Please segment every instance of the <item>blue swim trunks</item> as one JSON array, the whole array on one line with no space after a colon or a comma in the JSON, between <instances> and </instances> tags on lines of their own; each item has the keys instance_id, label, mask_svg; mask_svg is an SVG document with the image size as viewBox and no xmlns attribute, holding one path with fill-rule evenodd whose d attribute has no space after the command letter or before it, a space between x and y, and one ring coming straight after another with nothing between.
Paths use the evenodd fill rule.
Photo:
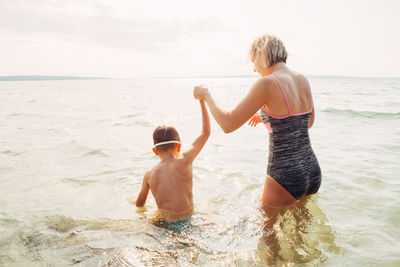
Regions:
<instances>
[{"instance_id":1,"label":"blue swim trunks","mask_svg":"<svg viewBox=\"0 0 400 267\"><path fill-rule=\"evenodd\" d=\"M191 216L190 216L186 218L187 219L177 221L175 222L171 222L163 221L162 224L169 229L177 233L179 233L186 229L190 226L191 222Z\"/></svg>"},{"instance_id":2,"label":"blue swim trunks","mask_svg":"<svg viewBox=\"0 0 400 267\"><path fill-rule=\"evenodd\" d=\"M182 212L176 213L172 212L162 209L159 208L157 211L156 217L158 221L158 226L164 227L172 230L173 231L178 233L187 228L191 223L191 217L195 212L193 206L188 209Z\"/></svg>"}]
</instances>

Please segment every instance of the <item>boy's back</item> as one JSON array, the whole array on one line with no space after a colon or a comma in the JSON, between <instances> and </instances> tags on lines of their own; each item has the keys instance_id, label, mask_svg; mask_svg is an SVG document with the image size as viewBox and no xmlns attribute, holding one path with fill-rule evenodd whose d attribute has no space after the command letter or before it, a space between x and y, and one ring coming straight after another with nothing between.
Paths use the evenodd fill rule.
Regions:
<instances>
[{"instance_id":1,"label":"boy's back","mask_svg":"<svg viewBox=\"0 0 400 267\"><path fill-rule=\"evenodd\" d=\"M140 207L145 204L149 190L151 190L159 209L166 221L178 221L193 214L193 201L192 188L193 184L192 163L199 153L205 144L210 134L210 125L208 113L204 102L200 101L202 116L203 128L201 133L192 144L189 149L180 155L180 149L181 147L179 135L174 127L162 127L158 132L159 126L155 131L153 135L155 146L154 144L153 152L160 157L160 162L145 174L143 181L141 190L136 201L136 206Z\"/></svg>"},{"instance_id":2,"label":"boy's back","mask_svg":"<svg viewBox=\"0 0 400 267\"><path fill-rule=\"evenodd\" d=\"M156 201L158 208L174 213L183 213L193 208L193 202L192 187L193 183L192 178L192 164L187 162L184 158L175 158L171 157L170 159L164 160L159 163L149 171L149 185L152 193Z\"/></svg>"}]
</instances>

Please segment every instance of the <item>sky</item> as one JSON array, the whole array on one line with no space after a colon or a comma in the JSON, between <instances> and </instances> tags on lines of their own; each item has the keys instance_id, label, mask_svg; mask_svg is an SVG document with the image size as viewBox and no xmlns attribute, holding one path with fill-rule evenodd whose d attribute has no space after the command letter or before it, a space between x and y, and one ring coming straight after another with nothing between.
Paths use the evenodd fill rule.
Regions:
<instances>
[{"instance_id":1,"label":"sky","mask_svg":"<svg viewBox=\"0 0 400 267\"><path fill-rule=\"evenodd\" d=\"M250 43L260 34L272 34L282 39L288 51L288 67L308 75L338 75L364 77L400 77L400 15L400 0L369 0L365 1L347 0L273 0L249 0L245 1L227 0L180 1L176 0L161 1L111 0L0 0L0 76L13 75L46 75L91 76L116 78L250 75L254 74L252 65L247 56Z\"/></svg>"}]
</instances>

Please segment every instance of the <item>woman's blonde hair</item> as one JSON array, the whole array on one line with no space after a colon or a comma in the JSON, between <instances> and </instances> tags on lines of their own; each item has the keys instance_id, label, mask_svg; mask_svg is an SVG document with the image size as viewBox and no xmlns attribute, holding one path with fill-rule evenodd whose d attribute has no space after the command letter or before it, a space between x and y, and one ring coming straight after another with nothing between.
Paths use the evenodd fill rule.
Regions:
<instances>
[{"instance_id":1,"label":"woman's blonde hair","mask_svg":"<svg viewBox=\"0 0 400 267\"><path fill-rule=\"evenodd\" d=\"M268 67L280 62L286 63L287 57L288 55L285 47L282 41L278 38L272 35L266 35L268 34L257 37L253 42L250 47L249 52L249 57L252 62L255 62L256 59L260 57L262 66L264 67Z\"/></svg>"}]
</instances>

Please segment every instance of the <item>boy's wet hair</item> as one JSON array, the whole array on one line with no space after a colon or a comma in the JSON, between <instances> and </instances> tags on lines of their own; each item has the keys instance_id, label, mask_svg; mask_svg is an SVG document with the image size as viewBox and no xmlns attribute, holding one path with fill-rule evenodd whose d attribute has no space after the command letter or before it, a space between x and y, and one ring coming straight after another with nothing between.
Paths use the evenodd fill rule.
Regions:
<instances>
[{"instance_id":1,"label":"boy's wet hair","mask_svg":"<svg viewBox=\"0 0 400 267\"><path fill-rule=\"evenodd\" d=\"M169 141L180 141L180 138L178 132L174 127L170 126L160 125L154 130L153 135L153 139L154 145L155 145L159 143ZM176 143L172 143L168 144L160 145L156 147L157 151L161 151L162 152L167 151L175 148L179 145Z\"/></svg>"}]
</instances>

